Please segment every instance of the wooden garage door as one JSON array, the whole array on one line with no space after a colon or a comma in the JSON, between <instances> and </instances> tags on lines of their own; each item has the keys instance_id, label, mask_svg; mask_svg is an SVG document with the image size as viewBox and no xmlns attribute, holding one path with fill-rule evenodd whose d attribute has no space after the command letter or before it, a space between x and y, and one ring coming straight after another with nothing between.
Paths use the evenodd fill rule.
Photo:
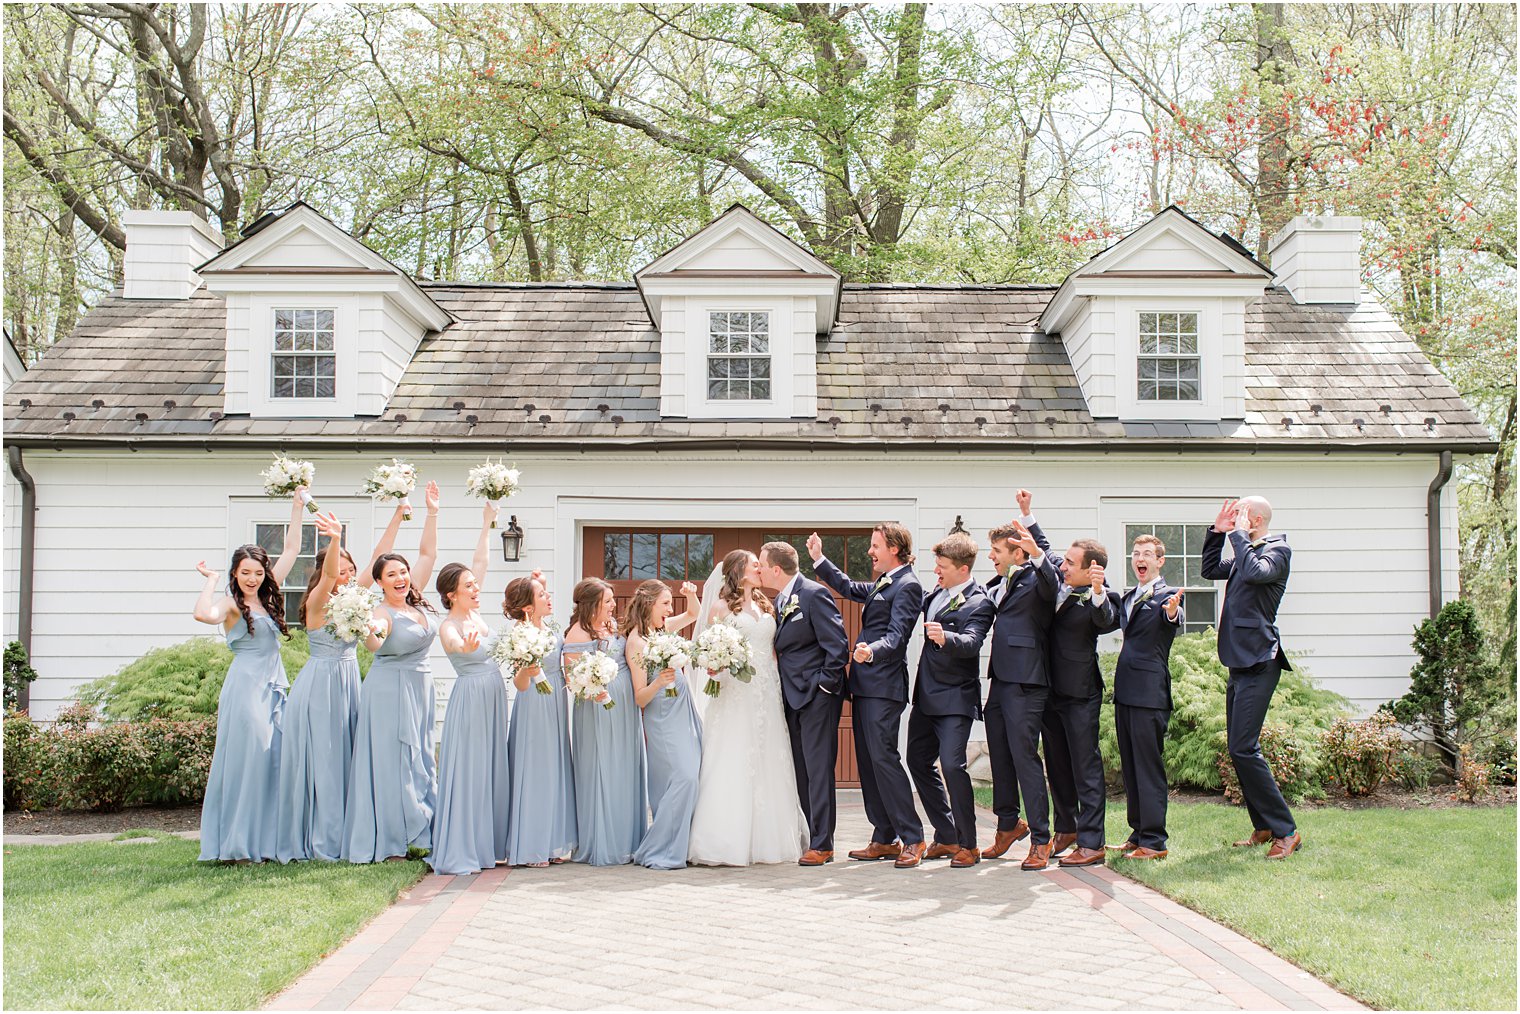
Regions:
<instances>
[{"instance_id":1,"label":"wooden garage door","mask_svg":"<svg viewBox=\"0 0 1520 1014\"><path fill-rule=\"evenodd\" d=\"M677 612L688 607L678 588L686 579L701 587L716 564L737 547L756 551L767 541L787 541L797 548L804 576L816 579L804 542L812 529L801 530L785 528L749 529L641 527L588 528L583 531L583 577L601 577L611 583L617 596L619 617L638 584L654 577L668 582L674 593ZM867 552L870 530L844 529L816 529L823 539L826 555L858 580L870 580L871 566ZM835 778L840 787L858 787L859 781L852 732L849 702L845 702L838 733L839 747ZM859 638L862 605L837 597L850 645ZM766 589L772 597L780 589Z\"/></svg>"}]
</instances>

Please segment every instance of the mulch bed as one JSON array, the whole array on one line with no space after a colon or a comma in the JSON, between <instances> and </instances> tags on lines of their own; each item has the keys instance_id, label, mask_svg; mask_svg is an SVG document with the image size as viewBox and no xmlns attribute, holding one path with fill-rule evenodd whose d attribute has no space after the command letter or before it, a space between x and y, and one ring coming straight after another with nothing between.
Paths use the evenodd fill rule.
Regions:
<instances>
[{"instance_id":1,"label":"mulch bed","mask_svg":"<svg viewBox=\"0 0 1520 1014\"><path fill-rule=\"evenodd\" d=\"M3 834L62 834L117 833L133 829L172 831L193 831L200 827L201 806L195 805L184 807L138 807L110 813L101 813L90 811L51 809L32 812L8 811L3 814Z\"/></svg>"}]
</instances>

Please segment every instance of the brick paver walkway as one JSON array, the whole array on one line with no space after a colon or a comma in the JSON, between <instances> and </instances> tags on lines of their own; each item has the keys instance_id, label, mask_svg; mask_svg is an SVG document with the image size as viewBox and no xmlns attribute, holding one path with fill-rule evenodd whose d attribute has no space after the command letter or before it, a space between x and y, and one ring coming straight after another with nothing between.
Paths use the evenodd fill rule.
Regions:
<instances>
[{"instance_id":1,"label":"brick paver walkway","mask_svg":"<svg viewBox=\"0 0 1520 1014\"><path fill-rule=\"evenodd\" d=\"M1106 869L1025 873L1017 869L1026 847L1021 842L1004 859L957 871L941 862L902 872L885 863L838 862L818 870L783 866L658 872L635 867L593 869L571 863L547 869L500 869L468 878L430 877L270 1004L270 1009L811 1009L1026 1008L1081 1009L1361 1009L1359 1004L1256 944ZM838 842L845 849L866 842L869 832L856 795L842 792Z\"/></svg>"}]
</instances>

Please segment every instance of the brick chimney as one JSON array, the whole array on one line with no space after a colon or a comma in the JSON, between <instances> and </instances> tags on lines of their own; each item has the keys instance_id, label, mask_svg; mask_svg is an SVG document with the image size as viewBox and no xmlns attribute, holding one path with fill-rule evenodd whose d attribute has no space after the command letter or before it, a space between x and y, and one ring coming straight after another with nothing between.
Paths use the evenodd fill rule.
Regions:
<instances>
[{"instance_id":1,"label":"brick chimney","mask_svg":"<svg viewBox=\"0 0 1520 1014\"><path fill-rule=\"evenodd\" d=\"M188 299L203 282L194 269L223 248L223 237L204 220L190 212L133 210L125 213L123 218L127 239L124 267L123 296L136 299Z\"/></svg>"},{"instance_id":2,"label":"brick chimney","mask_svg":"<svg viewBox=\"0 0 1520 1014\"><path fill-rule=\"evenodd\" d=\"M1360 245L1362 221L1359 217L1317 216L1295 216L1269 240L1269 256L1275 275L1274 283L1289 290L1298 303L1358 305L1361 297L1360 270Z\"/></svg>"}]
</instances>

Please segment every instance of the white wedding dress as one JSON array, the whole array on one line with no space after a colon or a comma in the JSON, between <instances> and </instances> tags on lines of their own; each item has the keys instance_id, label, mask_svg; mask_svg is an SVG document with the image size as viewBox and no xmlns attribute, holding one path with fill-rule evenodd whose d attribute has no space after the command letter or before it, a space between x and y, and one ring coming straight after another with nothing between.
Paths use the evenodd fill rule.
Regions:
<instances>
[{"instance_id":1,"label":"white wedding dress","mask_svg":"<svg viewBox=\"0 0 1520 1014\"><path fill-rule=\"evenodd\" d=\"M732 620L750 643L755 674L748 684L727 678L717 698L708 698L703 716L702 752L698 796L690 833L689 858L693 864L734 866L795 862L808 845L808 830L799 801L773 641L776 628L775 619L749 605Z\"/></svg>"}]
</instances>

